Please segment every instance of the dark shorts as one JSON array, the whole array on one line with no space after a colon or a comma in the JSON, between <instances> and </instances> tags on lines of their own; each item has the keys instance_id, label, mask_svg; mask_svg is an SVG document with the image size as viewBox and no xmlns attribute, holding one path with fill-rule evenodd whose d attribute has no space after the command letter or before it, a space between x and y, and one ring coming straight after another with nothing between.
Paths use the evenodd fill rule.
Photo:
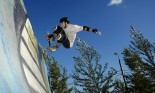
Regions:
<instances>
[{"instance_id":1,"label":"dark shorts","mask_svg":"<svg viewBox=\"0 0 155 93\"><path fill-rule=\"evenodd\" d=\"M59 34L61 34L61 38L56 42L61 43L62 43L65 48L70 48L70 42L67 37L64 31L63 31Z\"/></svg>"}]
</instances>

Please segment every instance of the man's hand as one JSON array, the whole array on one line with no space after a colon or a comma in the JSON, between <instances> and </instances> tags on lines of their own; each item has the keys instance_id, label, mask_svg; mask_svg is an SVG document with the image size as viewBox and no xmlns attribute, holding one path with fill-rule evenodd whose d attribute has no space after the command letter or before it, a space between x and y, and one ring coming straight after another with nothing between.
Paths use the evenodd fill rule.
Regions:
<instances>
[{"instance_id":1,"label":"man's hand","mask_svg":"<svg viewBox=\"0 0 155 93\"><path fill-rule=\"evenodd\" d=\"M46 34L45 36L47 41L51 40L50 39L49 35L50 37L50 34Z\"/></svg>"},{"instance_id":2,"label":"man's hand","mask_svg":"<svg viewBox=\"0 0 155 93\"><path fill-rule=\"evenodd\" d=\"M52 42L54 41L54 39L53 35L48 32L47 33L45 36L47 41Z\"/></svg>"},{"instance_id":3,"label":"man's hand","mask_svg":"<svg viewBox=\"0 0 155 93\"><path fill-rule=\"evenodd\" d=\"M101 34L100 30L99 32L98 29L93 29L93 32L98 35L102 35Z\"/></svg>"}]
</instances>

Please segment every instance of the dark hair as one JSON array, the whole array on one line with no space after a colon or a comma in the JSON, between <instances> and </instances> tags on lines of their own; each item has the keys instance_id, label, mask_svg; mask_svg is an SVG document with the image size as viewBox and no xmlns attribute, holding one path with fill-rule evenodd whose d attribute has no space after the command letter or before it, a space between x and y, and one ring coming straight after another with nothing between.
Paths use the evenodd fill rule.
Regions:
<instances>
[{"instance_id":1,"label":"dark hair","mask_svg":"<svg viewBox=\"0 0 155 93\"><path fill-rule=\"evenodd\" d=\"M68 18L69 17L65 17L61 18L59 22L61 22L59 23L65 22L69 23L70 22Z\"/></svg>"}]
</instances>

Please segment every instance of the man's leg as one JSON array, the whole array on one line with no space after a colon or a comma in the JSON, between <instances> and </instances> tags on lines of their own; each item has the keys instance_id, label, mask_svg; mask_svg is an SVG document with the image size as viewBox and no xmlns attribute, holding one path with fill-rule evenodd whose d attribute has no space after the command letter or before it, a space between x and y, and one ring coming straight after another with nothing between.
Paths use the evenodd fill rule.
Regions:
<instances>
[{"instance_id":1,"label":"man's leg","mask_svg":"<svg viewBox=\"0 0 155 93\"><path fill-rule=\"evenodd\" d=\"M56 46L53 46L49 48L51 51L57 51L57 50L60 46L67 38L65 32L64 31L62 32L58 35L58 40Z\"/></svg>"},{"instance_id":2,"label":"man's leg","mask_svg":"<svg viewBox=\"0 0 155 93\"><path fill-rule=\"evenodd\" d=\"M63 29L59 26L55 26L54 28L54 32L52 34L48 33L46 36L46 39L51 42L53 42L55 39L55 37L56 39L59 34L59 32L60 34Z\"/></svg>"},{"instance_id":3,"label":"man's leg","mask_svg":"<svg viewBox=\"0 0 155 93\"><path fill-rule=\"evenodd\" d=\"M62 43L65 48L70 48L70 43L68 39L67 39Z\"/></svg>"}]
</instances>

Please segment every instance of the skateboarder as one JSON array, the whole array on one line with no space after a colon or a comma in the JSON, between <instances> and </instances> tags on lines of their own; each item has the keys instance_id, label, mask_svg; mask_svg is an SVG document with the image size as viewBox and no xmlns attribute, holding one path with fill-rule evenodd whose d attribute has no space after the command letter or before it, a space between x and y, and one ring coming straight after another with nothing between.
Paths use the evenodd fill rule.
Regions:
<instances>
[{"instance_id":1,"label":"skateboarder","mask_svg":"<svg viewBox=\"0 0 155 93\"><path fill-rule=\"evenodd\" d=\"M64 17L60 19L61 28L60 26L57 26L54 28L54 32L52 34L48 34L46 37L47 40L50 41L54 41L57 37L57 42L56 46L48 47L47 48L51 51L57 51L57 50L61 44L66 48L71 48L73 46L75 38L76 38L76 34L81 31L83 30L85 31L92 32L96 34L101 35L101 31L100 33L97 29L93 29L87 26L82 26L70 24L70 22L68 18L66 17Z\"/></svg>"}]
</instances>

